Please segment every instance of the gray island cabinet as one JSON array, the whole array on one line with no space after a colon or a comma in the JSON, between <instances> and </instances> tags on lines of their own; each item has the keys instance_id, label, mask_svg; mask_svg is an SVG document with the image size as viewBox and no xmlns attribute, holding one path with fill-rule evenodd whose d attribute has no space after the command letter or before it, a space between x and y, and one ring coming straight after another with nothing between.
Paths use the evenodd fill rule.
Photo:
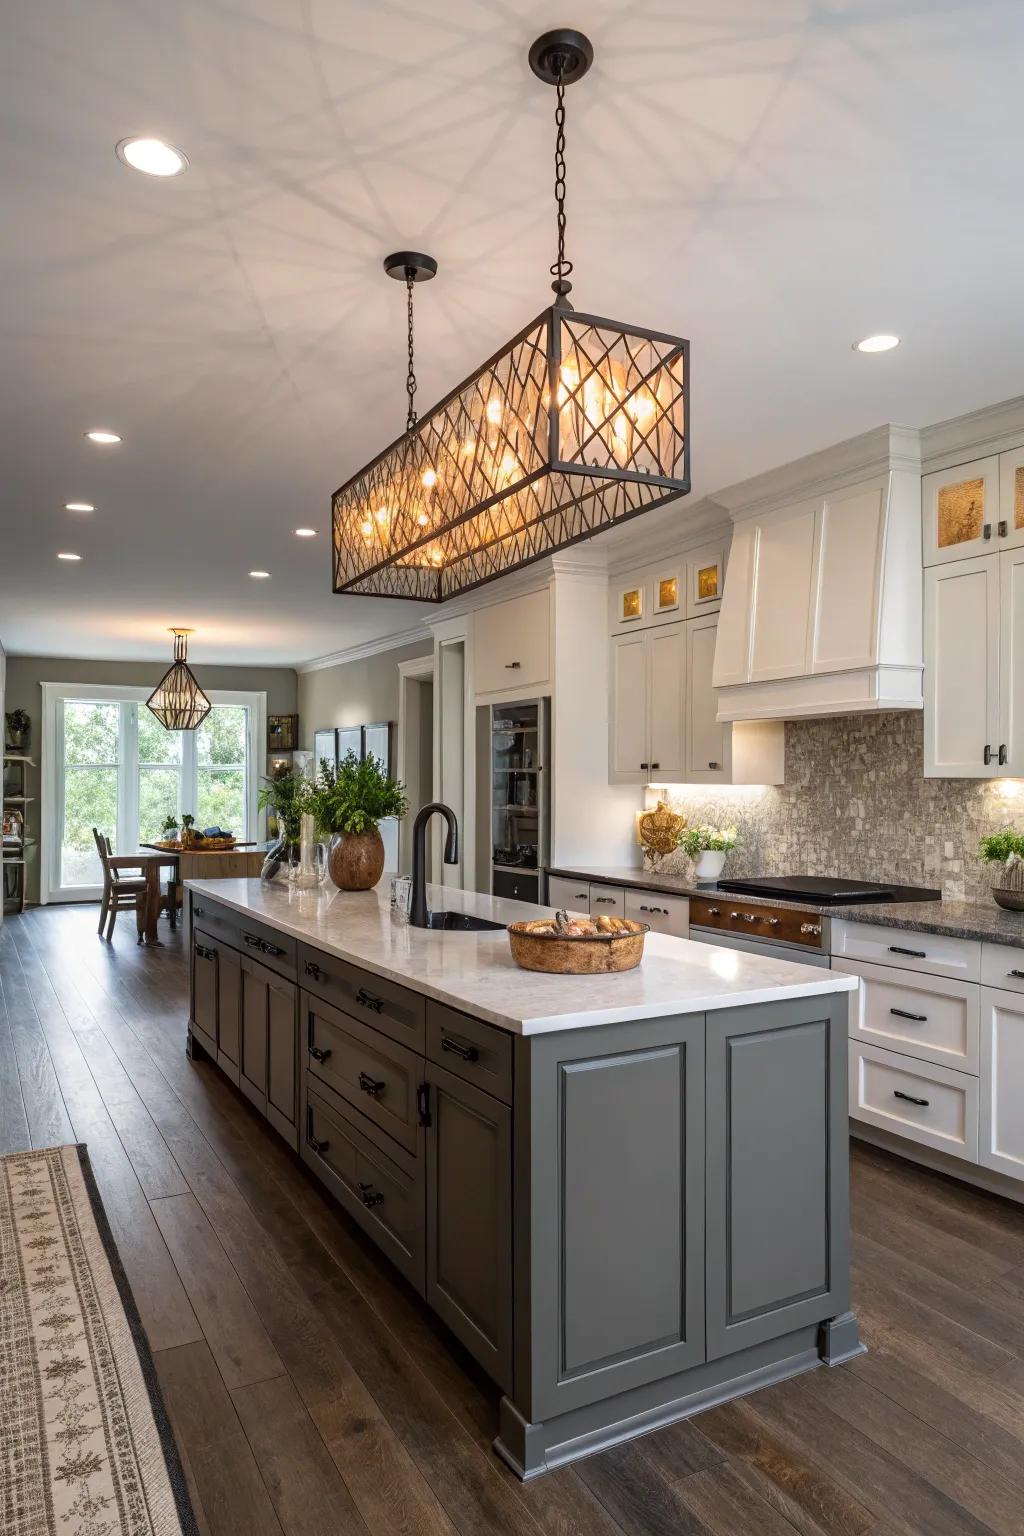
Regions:
<instances>
[{"instance_id":1,"label":"gray island cabinet","mask_svg":"<svg viewBox=\"0 0 1024 1536\"><path fill-rule=\"evenodd\" d=\"M513 967L505 934L438 933L395 925L378 893L287 893L242 880L190 885L192 993L189 1050L215 1060L461 1340L504 1392L496 1450L522 1478L821 1363L836 1364L862 1351L848 1302L847 977L653 934L640 971L612 977L539 977ZM465 910L504 921L537 912L519 903L445 890Z\"/></svg>"}]
</instances>

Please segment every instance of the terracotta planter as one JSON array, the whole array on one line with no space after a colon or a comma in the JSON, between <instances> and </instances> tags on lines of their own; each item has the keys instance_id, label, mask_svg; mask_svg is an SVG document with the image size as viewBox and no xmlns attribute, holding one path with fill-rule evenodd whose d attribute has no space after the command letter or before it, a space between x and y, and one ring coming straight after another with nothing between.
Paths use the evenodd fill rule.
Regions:
<instances>
[{"instance_id":1,"label":"terracotta planter","mask_svg":"<svg viewBox=\"0 0 1024 1536\"><path fill-rule=\"evenodd\" d=\"M385 848L378 828L361 834L336 833L331 839L328 850L328 868L331 879L341 890L369 890L379 882L384 868Z\"/></svg>"}]
</instances>

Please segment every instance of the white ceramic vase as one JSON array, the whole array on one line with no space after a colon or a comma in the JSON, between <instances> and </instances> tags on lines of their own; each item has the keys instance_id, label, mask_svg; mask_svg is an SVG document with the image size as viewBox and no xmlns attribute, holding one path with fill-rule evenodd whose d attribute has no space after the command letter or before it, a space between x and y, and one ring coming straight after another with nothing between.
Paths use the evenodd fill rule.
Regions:
<instances>
[{"instance_id":1,"label":"white ceramic vase","mask_svg":"<svg viewBox=\"0 0 1024 1536\"><path fill-rule=\"evenodd\" d=\"M705 850L697 855L694 868L695 878L699 881L713 881L717 880L723 869L726 857L725 852Z\"/></svg>"}]
</instances>

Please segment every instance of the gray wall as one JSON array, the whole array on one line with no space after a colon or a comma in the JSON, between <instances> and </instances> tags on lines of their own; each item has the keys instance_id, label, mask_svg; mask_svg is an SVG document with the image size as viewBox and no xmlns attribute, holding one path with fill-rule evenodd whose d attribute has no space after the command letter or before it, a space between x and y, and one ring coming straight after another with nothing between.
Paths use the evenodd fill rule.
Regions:
<instances>
[{"instance_id":1,"label":"gray wall","mask_svg":"<svg viewBox=\"0 0 1024 1536\"><path fill-rule=\"evenodd\" d=\"M980 837L1007 824L1024 825L1024 782L923 778L923 713L911 712L856 715L786 723L785 785L759 790L675 786L667 797L692 823L736 824L742 844L726 861L728 875L791 872L939 886L947 899L988 899L989 871L976 854ZM689 872L691 862L679 852L658 867Z\"/></svg>"},{"instance_id":2,"label":"gray wall","mask_svg":"<svg viewBox=\"0 0 1024 1536\"><path fill-rule=\"evenodd\" d=\"M338 726L348 726L385 721L397 722L399 705L399 662L432 653L432 639L425 634L423 641L389 650L358 660L298 674L298 707L302 745L309 750L313 750L315 730Z\"/></svg>"},{"instance_id":3,"label":"gray wall","mask_svg":"<svg viewBox=\"0 0 1024 1536\"><path fill-rule=\"evenodd\" d=\"M28 770L26 792L35 799L26 809L26 833L38 841L27 853L27 895L30 902L39 900L38 845L40 817L40 788L39 763L41 747L42 682L143 686L154 687L170 663L96 660L7 655L5 708L9 711L21 706L31 718L30 753L38 767ZM194 671L201 686L212 689L266 692L268 714L296 713L297 679L293 669L204 665L196 663Z\"/></svg>"}]
</instances>

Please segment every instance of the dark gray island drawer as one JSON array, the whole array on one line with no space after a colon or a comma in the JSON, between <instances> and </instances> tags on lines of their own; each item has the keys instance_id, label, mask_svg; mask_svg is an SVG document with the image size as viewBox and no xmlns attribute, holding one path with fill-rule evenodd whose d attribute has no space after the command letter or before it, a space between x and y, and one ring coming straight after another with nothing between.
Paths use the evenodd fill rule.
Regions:
<instances>
[{"instance_id":1,"label":"dark gray island drawer","mask_svg":"<svg viewBox=\"0 0 1024 1536\"><path fill-rule=\"evenodd\" d=\"M412 1051L423 1053L425 1001L422 996L398 984L364 971L342 960L304 944L299 944L299 978L302 986L355 1017L362 1019Z\"/></svg>"},{"instance_id":2,"label":"dark gray island drawer","mask_svg":"<svg viewBox=\"0 0 1024 1536\"><path fill-rule=\"evenodd\" d=\"M409 1170L390 1158L364 1136L357 1125L310 1090L307 1096L306 1118L300 1151L304 1160L420 1292L424 1291L424 1194L419 1164L409 1159Z\"/></svg>"},{"instance_id":3,"label":"dark gray island drawer","mask_svg":"<svg viewBox=\"0 0 1024 1536\"><path fill-rule=\"evenodd\" d=\"M485 1090L509 1105L512 1101L512 1036L505 1031L430 1000L427 1004L427 1027L426 1054L429 1059L457 1076Z\"/></svg>"},{"instance_id":4,"label":"dark gray island drawer","mask_svg":"<svg viewBox=\"0 0 1024 1536\"><path fill-rule=\"evenodd\" d=\"M191 912L196 925L274 970L291 977L295 974L297 948L296 940L274 928L219 904L204 895L193 894Z\"/></svg>"},{"instance_id":5,"label":"dark gray island drawer","mask_svg":"<svg viewBox=\"0 0 1024 1536\"><path fill-rule=\"evenodd\" d=\"M303 994L302 1010L305 1063L310 1080L325 1085L328 1103L334 1094L412 1153L416 1153L419 1141L417 1091L423 1080L423 1059L377 1030L324 1003L307 992Z\"/></svg>"}]
</instances>

